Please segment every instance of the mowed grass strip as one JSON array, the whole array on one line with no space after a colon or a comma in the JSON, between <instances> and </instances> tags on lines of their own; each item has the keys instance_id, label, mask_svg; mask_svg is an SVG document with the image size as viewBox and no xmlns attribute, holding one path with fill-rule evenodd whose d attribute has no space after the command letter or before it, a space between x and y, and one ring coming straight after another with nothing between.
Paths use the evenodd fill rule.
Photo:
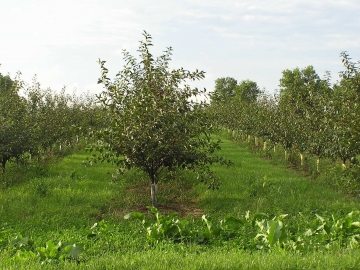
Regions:
<instances>
[{"instance_id":1,"label":"mowed grass strip","mask_svg":"<svg viewBox=\"0 0 360 270\"><path fill-rule=\"evenodd\" d=\"M214 168L221 180L220 190L214 191L201 192L199 206L205 209L205 213L215 216L233 215L235 216L244 215L246 211L257 212L263 212L273 215L285 214L294 215L303 214L301 215L327 214L331 213L342 216L354 210L359 210L359 200L347 197L335 191L328 186L316 182L300 174L295 173L284 167L271 165L270 161L254 155L246 148L237 143L227 139L225 133L222 133L217 136L223 141L221 155L225 156L234 162L234 166L228 168L216 165L215 164Z\"/></svg>"}]
</instances>

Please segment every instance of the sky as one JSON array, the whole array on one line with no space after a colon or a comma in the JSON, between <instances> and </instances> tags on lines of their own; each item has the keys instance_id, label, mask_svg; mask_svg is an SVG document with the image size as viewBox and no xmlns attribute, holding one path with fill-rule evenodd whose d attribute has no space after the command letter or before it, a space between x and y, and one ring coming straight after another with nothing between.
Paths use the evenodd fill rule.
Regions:
<instances>
[{"instance_id":1,"label":"sky","mask_svg":"<svg viewBox=\"0 0 360 270\"><path fill-rule=\"evenodd\" d=\"M154 56L160 56L168 46L174 49L170 68L183 68L192 71L197 69L206 71L205 79L193 85L212 91L215 85L215 79L223 77L234 77L238 82L248 79L255 81L259 87L269 93L276 93L283 70L313 65L319 76L323 77L326 71L330 71L334 82L338 79L338 72L343 70L340 53L345 50L355 62L360 61L360 0L258 0L246 1L224 0L150 0L100 0L0 0L1 13L0 18L0 73L15 77L17 71L21 71L23 80L30 84L35 73L42 87L57 91L65 86L69 94L75 90L78 94L89 92L95 94L102 92L102 86L96 83L101 74L98 59L104 60L109 71L109 77L114 78L116 73L122 69L124 65L122 50L126 49L132 55L138 57L137 49L144 30L152 35L154 47L150 48Z\"/></svg>"}]
</instances>

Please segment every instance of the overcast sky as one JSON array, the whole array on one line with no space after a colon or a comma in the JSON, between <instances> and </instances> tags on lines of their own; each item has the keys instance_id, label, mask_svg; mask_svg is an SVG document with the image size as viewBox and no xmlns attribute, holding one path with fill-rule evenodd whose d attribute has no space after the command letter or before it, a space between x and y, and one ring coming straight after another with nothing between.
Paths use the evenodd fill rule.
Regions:
<instances>
[{"instance_id":1,"label":"overcast sky","mask_svg":"<svg viewBox=\"0 0 360 270\"><path fill-rule=\"evenodd\" d=\"M85 92L98 93L103 89L97 83L100 74L98 58L106 61L111 79L123 66L122 49L127 49L133 56L138 56L137 49L144 29L152 35L154 46L151 51L157 56L170 45L174 50L172 67L193 70L197 68L206 72L206 78L196 85L212 91L215 79L222 77L233 77L239 81L249 79L257 82L260 87L271 93L277 89L283 70L312 65L322 78L326 70L331 72L334 81L338 79L338 72L343 70L339 53L346 50L354 61L360 60L360 0L255 0L249 1L221 0L150 0L100 0L0 0L1 13L0 20L0 73L14 76L18 70L22 72L22 78L29 83L36 73L42 87L59 90L65 85L71 93L75 87L79 93Z\"/></svg>"}]
</instances>

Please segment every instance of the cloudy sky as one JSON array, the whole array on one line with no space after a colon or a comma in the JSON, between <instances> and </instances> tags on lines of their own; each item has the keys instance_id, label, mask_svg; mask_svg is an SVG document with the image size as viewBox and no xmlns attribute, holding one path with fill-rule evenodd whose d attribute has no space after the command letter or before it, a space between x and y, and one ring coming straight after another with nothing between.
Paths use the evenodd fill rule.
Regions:
<instances>
[{"instance_id":1,"label":"cloudy sky","mask_svg":"<svg viewBox=\"0 0 360 270\"><path fill-rule=\"evenodd\" d=\"M144 29L153 36L153 54L159 56L163 50L170 46L174 48L172 67L193 70L197 68L206 72L206 78L197 85L212 91L215 79L222 77L233 77L239 81L249 79L257 82L260 87L271 93L277 89L282 70L313 65L318 74L322 77L326 71L331 71L334 82L338 77L338 72L343 70L339 53L346 50L355 61L360 60L360 0L254 0L250 1L234 0L150 0L60 0L0 0L1 11L0 24L0 72L14 77L17 71L21 71L23 80L30 82L35 73L42 87L60 90L64 85L71 92L76 88L79 93L85 92L98 93L103 89L96 83L100 73L97 59L106 60L111 79L123 66L122 49L126 49L134 56L138 55L137 49Z\"/></svg>"}]
</instances>

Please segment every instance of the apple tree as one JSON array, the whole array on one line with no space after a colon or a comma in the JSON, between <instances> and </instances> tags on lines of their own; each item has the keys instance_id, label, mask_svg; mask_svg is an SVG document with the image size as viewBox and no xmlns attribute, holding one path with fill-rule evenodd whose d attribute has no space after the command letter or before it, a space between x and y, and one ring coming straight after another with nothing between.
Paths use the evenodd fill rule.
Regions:
<instances>
[{"instance_id":1,"label":"apple tree","mask_svg":"<svg viewBox=\"0 0 360 270\"><path fill-rule=\"evenodd\" d=\"M224 158L212 154L220 148L220 141L212 141L211 134L217 130L211 118L206 109L208 105L205 101L194 101L198 99L203 100L207 95L205 89L191 88L186 82L204 79L204 71L197 71L191 72L182 68L170 70L169 65L172 53L171 46L159 57L155 59L149 50L152 45L152 37L147 32L143 32L145 40L139 43L140 61L125 51L123 52L125 63L123 70L118 73L114 81L107 78L108 71L105 67L105 61L100 61L102 75L98 82L103 84L105 89L98 97L108 115L104 120L109 126L96 133L98 142L94 148L98 153L93 160L114 162L123 170L133 167L140 169L147 174L151 183L152 206L157 206L156 195L156 185L159 180L159 174L164 168L173 169L185 169L194 171L199 179L207 184L211 188L218 188L219 181L208 165L217 162L224 164L231 164Z\"/></svg>"}]
</instances>

